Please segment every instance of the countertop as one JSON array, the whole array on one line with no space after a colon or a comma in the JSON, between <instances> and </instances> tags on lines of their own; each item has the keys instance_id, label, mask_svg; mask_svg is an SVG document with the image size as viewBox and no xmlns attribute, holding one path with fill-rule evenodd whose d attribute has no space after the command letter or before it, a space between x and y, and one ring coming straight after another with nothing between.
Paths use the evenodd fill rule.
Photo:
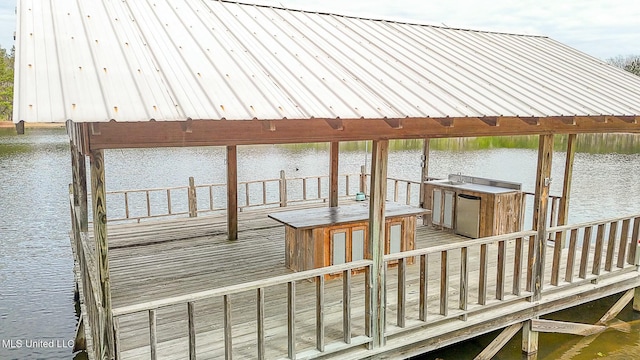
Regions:
<instances>
[{"instance_id":1,"label":"countertop","mask_svg":"<svg viewBox=\"0 0 640 360\"><path fill-rule=\"evenodd\" d=\"M430 181L425 183L429 184L434 185L442 187L448 187L454 189L464 190L482 193L497 194L516 192L519 192L520 190L513 189L493 186L470 183L465 183L449 184L445 182L441 181Z\"/></svg>"}]
</instances>

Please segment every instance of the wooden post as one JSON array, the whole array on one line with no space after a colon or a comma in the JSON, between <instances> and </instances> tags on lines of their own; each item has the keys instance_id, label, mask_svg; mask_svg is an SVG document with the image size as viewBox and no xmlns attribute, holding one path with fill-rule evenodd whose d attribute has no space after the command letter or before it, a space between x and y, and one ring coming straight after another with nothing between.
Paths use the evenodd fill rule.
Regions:
<instances>
[{"instance_id":1,"label":"wooden post","mask_svg":"<svg viewBox=\"0 0 640 360\"><path fill-rule=\"evenodd\" d=\"M189 217L197 217L197 194L195 186L195 182L194 177L189 177L188 199L189 213Z\"/></svg>"},{"instance_id":2,"label":"wooden post","mask_svg":"<svg viewBox=\"0 0 640 360\"><path fill-rule=\"evenodd\" d=\"M93 214L94 237L96 244L96 259L103 311L99 320L101 337L99 341L94 342L94 346L100 346L101 357L104 359L110 359L114 352L113 318L112 313L110 286L110 276L108 250L106 190L105 182L104 159L104 155L103 150L92 150L90 154L91 174L91 178Z\"/></svg>"},{"instance_id":3,"label":"wooden post","mask_svg":"<svg viewBox=\"0 0 640 360\"><path fill-rule=\"evenodd\" d=\"M280 202L280 206L282 207L286 207L287 205L287 188L285 172L286 171L282 170L280 172L279 190Z\"/></svg>"},{"instance_id":4,"label":"wooden post","mask_svg":"<svg viewBox=\"0 0 640 360\"><path fill-rule=\"evenodd\" d=\"M562 196L560 200L558 217L558 221L557 225L566 225L568 220L570 194L574 161L576 149L575 145L577 136L576 134L569 134L568 136L566 157ZM563 249L566 238L566 233L563 232L561 240L562 247Z\"/></svg>"},{"instance_id":5,"label":"wooden post","mask_svg":"<svg viewBox=\"0 0 640 360\"><path fill-rule=\"evenodd\" d=\"M25 134L25 124L24 120L22 120L15 124L16 129L16 133L19 135L21 135Z\"/></svg>"},{"instance_id":6,"label":"wooden post","mask_svg":"<svg viewBox=\"0 0 640 360\"><path fill-rule=\"evenodd\" d=\"M430 138L424 138L423 151L421 162L421 173L420 196L420 208L426 208L427 204L426 205L425 183L428 178L429 159L430 151Z\"/></svg>"},{"instance_id":7,"label":"wooden post","mask_svg":"<svg viewBox=\"0 0 640 360\"><path fill-rule=\"evenodd\" d=\"M238 191L237 180L237 148L234 144L230 146L227 146L227 210L228 240L237 240L238 223L238 212L237 195Z\"/></svg>"},{"instance_id":8,"label":"wooden post","mask_svg":"<svg viewBox=\"0 0 640 360\"><path fill-rule=\"evenodd\" d=\"M538 349L538 337L539 333L532 330L532 320L527 320L529 321L524 322L523 326L522 343L522 351L526 354L530 355L531 354L537 353Z\"/></svg>"},{"instance_id":9,"label":"wooden post","mask_svg":"<svg viewBox=\"0 0 640 360\"><path fill-rule=\"evenodd\" d=\"M628 263L632 265L636 265L636 266L640 265L640 217L634 218L633 224L632 237L629 243L628 259Z\"/></svg>"},{"instance_id":10,"label":"wooden post","mask_svg":"<svg viewBox=\"0 0 640 360\"><path fill-rule=\"evenodd\" d=\"M531 288L533 293L531 301L536 301L541 298L544 270L545 251L546 247L547 214L549 191L551 180L551 168L553 149L553 134L549 135L539 135L539 141L537 174L534 204L533 225L533 229L537 231L537 237L534 242L532 256L530 262L532 270Z\"/></svg>"},{"instance_id":11,"label":"wooden post","mask_svg":"<svg viewBox=\"0 0 640 360\"><path fill-rule=\"evenodd\" d=\"M388 153L388 140L373 140L372 153L371 183L369 226L369 250L372 261L372 273L369 279L368 285L372 293L370 297L371 304L370 308L371 314L370 318L374 348L384 346L385 314L385 280L384 276L385 266L383 259L385 244L385 206Z\"/></svg>"},{"instance_id":12,"label":"wooden post","mask_svg":"<svg viewBox=\"0 0 640 360\"><path fill-rule=\"evenodd\" d=\"M366 166L364 165L361 166L360 177L360 181L359 192L366 194L367 187L366 184Z\"/></svg>"},{"instance_id":13,"label":"wooden post","mask_svg":"<svg viewBox=\"0 0 640 360\"><path fill-rule=\"evenodd\" d=\"M426 186L425 182L427 181L429 177L428 172L429 168L430 148L430 138L425 138L424 140L422 157L421 164L422 169L420 187L420 207L425 209L429 207L428 196L426 192ZM426 215L426 214L422 216L422 221L423 225L429 225L431 222L431 215Z\"/></svg>"},{"instance_id":14,"label":"wooden post","mask_svg":"<svg viewBox=\"0 0 640 360\"><path fill-rule=\"evenodd\" d=\"M633 310L637 312L640 312L640 287L636 287L634 291L633 306Z\"/></svg>"},{"instance_id":15,"label":"wooden post","mask_svg":"<svg viewBox=\"0 0 640 360\"><path fill-rule=\"evenodd\" d=\"M339 153L339 142L331 142L330 151L330 165L329 194L329 207L338 207L338 175Z\"/></svg>"},{"instance_id":16,"label":"wooden post","mask_svg":"<svg viewBox=\"0 0 640 360\"><path fill-rule=\"evenodd\" d=\"M80 228L79 230L86 233L88 230L88 207L87 194L86 163L84 157L73 143L70 144L72 161L72 174L73 184L74 204L79 211Z\"/></svg>"}]
</instances>

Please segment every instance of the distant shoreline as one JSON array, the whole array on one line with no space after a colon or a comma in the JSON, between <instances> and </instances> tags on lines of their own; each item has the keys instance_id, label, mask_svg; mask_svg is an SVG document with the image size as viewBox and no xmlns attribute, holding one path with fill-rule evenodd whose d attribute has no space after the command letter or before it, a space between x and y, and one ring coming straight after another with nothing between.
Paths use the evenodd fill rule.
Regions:
<instances>
[{"instance_id":1,"label":"distant shoreline","mask_svg":"<svg viewBox=\"0 0 640 360\"><path fill-rule=\"evenodd\" d=\"M63 128L65 127L65 123L33 123L25 122L25 128ZM15 125L13 122L9 121L0 121L0 128L14 128L15 130Z\"/></svg>"}]
</instances>

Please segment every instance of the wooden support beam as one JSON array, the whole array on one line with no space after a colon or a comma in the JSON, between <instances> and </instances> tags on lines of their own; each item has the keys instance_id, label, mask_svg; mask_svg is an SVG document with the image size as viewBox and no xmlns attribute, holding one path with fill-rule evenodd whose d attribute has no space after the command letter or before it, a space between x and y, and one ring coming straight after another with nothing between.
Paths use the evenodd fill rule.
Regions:
<instances>
[{"instance_id":1,"label":"wooden support beam","mask_svg":"<svg viewBox=\"0 0 640 360\"><path fill-rule=\"evenodd\" d=\"M574 117L564 117L560 118L560 120L563 124L570 125L576 125L576 118Z\"/></svg>"},{"instance_id":2,"label":"wooden support beam","mask_svg":"<svg viewBox=\"0 0 640 360\"><path fill-rule=\"evenodd\" d=\"M71 142L70 144L72 168L72 182L74 195L74 204L79 211L80 229L81 232L88 232L88 197L86 173L86 162L84 157L78 149L78 147Z\"/></svg>"},{"instance_id":3,"label":"wooden support beam","mask_svg":"<svg viewBox=\"0 0 640 360\"><path fill-rule=\"evenodd\" d=\"M195 186L195 181L194 177L189 177L188 182L189 182L188 186L187 195L188 199L189 217L197 217L197 190Z\"/></svg>"},{"instance_id":4,"label":"wooden support beam","mask_svg":"<svg viewBox=\"0 0 640 360\"><path fill-rule=\"evenodd\" d=\"M596 324L602 325L606 324L617 316L623 309L634 297L634 289L630 289L610 308Z\"/></svg>"},{"instance_id":5,"label":"wooden support beam","mask_svg":"<svg viewBox=\"0 0 640 360\"><path fill-rule=\"evenodd\" d=\"M102 357L108 359L112 357L114 353L114 341L112 308L110 286L110 277L107 228L107 213L104 156L103 150L93 150L90 154L90 158L93 217L93 221L96 256L95 256L98 272L97 277L99 280L102 309L99 320L101 337L99 341L94 341L94 346L100 346L100 350Z\"/></svg>"},{"instance_id":6,"label":"wooden support beam","mask_svg":"<svg viewBox=\"0 0 640 360\"><path fill-rule=\"evenodd\" d=\"M583 336L587 336L603 332L607 328L606 326L575 323L540 319L532 319L532 331L551 333L561 333L578 335Z\"/></svg>"},{"instance_id":7,"label":"wooden support beam","mask_svg":"<svg viewBox=\"0 0 640 360\"><path fill-rule=\"evenodd\" d=\"M481 121L490 126L495 127L500 125L499 119L496 117L483 117L478 119L482 120Z\"/></svg>"},{"instance_id":8,"label":"wooden support beam","mask_svg":"<svg viewBox=\"0 0 640 360\"><path fill-rule=\"evenodd\" d=\"M330 147L330 159L329 182L329 207L338 207L338 194L339 183L338 179L339 163L339 142L331 142Z\"/></svg>"},{"instance_id":9,"label":"wooden support beam","mask_svg":"<svg viewBox=\"0 0 640 360\"><path fill-rule=\"evenodd\" d=\"M538 343L539 337L539 333L532 330L532 320L529 320L525 322L524 321L522 329L523 330L522 337L522 352L528 355L534 354L538 352L539 342Z\"/></svg>"},{"instance_id":10,"label":"wooden support beam","mask_svg":"<svg viewBox=\"0 0 640 360\"><path fill-rule=\"evenodd\" d=\"M153 122L114 122L100 123L100 136L88 130L90 124L75 124L84 127L88 136L86 143L95 149L201 146L213 146L296 143L336 141L358 141L388 139L391 135L394 139L412 139L475 136L498 136L587 133L640 133L640 126L636 123L616 120L605 123L596 122L590 117L571 117L571 122L575 121L575 125L566 124L563 117L548 118L498 117L500 126L489 126L475 117L441 118L402 118L402 128L391 129L384 119L280 119L271 123L277 125L277 131L272 131L267 121L261 120L233 121L192 120L192 133L184 133L179 121Z\"/></svg>"},{"instance_id":11,"label":"wooden support beam","mask_svg":"<svg viewBox=\"0 0 640 360\"><path fill-rule=\"evenodd\" d=\"M637 124L638 122L638 117L630 116L625 116L623 117L617 117L618 120L626 123L633 124Z\"/></svg>"},{"instance_id":12,"label":"wooden support beam","mask_svg":"<svg viewBox=\"0 0 640 360\"><path fill-rule=\"evenodd\" d=\"M560 200L558 218L558 225L566 225L568 220L570 196L574 161L576 149L576 144L577 134L569 134L568 136L564 176L562 196Z\"/></svg>"},{"instance_id":13,"label":"wooden support beam","mask_svg":"<svg viewBox=\"0 0 640 360\"><path fill-rule=\"evenodd\" d=\"M265 132L272 132L276 131L276 124L274 121L270 121L261 121L262 126L262 130Z\"/></svg>"},{"instance_id":14,"label":"wooden support beam","mask_svg":"<svg viewBox=\"0 0 640 360\"><path fill-rule=\"evenodd\" d=\"M454 122L453 118L436 118L438 119L433 119L442 126L445 127L452 127L454 126Z\"/></svg>"},{"instance_id":15,"label":"wooden support beam","mask_svg":"<svg viewBox=\"0 0 640 360\"><path fill-rule=\"evenodd\" d=\"M344 128L343 123L341 119L325 119L326 123L334 130L344 130Z\"/></svg>"},{"instance_id":16,"label":"wooden support beam","mask_svg":"<svg viewBox=\"0 0 640 360\"><path fill-rule=\"evenodd\" d=\"M636 266L640 265L640 217L636 217L633 222L632 237L629 244L628 263Z\"/></svg>"},{"instance_id":17,"label":"wooden support beam","mask_svg":"<svg viewBox=\"0 0 640 360\"><path fill-rule=\"evenodd\" d=\"M528 125L535 126L539 126L540 124L540 118L536 117L530 117L526 118L522 117L524 118L519 118L520 120Z\"/></svg>"},{"instance_id":18,"label":"wooden support beam","mask_svg":"<svg viewBox=\"0 0 640 360\"><path fill-rule=\"evenodd\" d=\"M532 277L531 281L532 301L536 301L541 298L544 270L544 259L546 250L547 210L548 206L549 190L551 179L551 169L553 149L553 135L539 135L539 141L537 175L534 202L533 229L537 231L537 237L533 244L532 261Z\"/></svg>"},{"instance_id":19,"label":"wooden support beam","mask_svg":"<svg viewBox=\"0 0 640 360\"><path fill-rule=\"evenodd\" d=\"M16 132L18 135L22 135L25 134L25 124L24 120L22 120L15 124Z\"/></svg>"},{"instance_id":20,"label":"wooden support beam","mask_svg":"<svg viewBox=\"0 0 640 360\"><path fill-rule=\"evenodd\" d=\"M182 123L181 124L182 131L189 134L193 132L192 125L193 122L191 118L188 118L187 120Z\"/></svg>"},{"instance_id":21,"label":"wooden support beam","mask_svg":"<svg viewBox=\"0 0 640 360\"><path fill-rule=\"evenodd\" d=\"M420 208L427 208L428 205L426 200L427 198L425 191L426 191L425 187L426 187L425 183L428 179L429 175L429 168L430 146L430 138L425 138L423 144L423 149L421 161L421 175L420 198ZM423 225L425 222L426 216L423 216Z\"/></svg>"},{"instance_id":22,"label":"wooden support beam","mask_svg":"<svg viewBox=\"0 0 640 360\"><path fill-rule=\"evenodd\" d=\"M385 296L386 290L384 273L385 269L383 258L385 245L385 202L387 186L388 140L373 141L372 152L372 160L370 192L369 240L368 247L372 261L372 273L369 279L369 286L371 290L371 304L370 309L371 313L370 317L374 349L383 346L385 342L384 336L385 322Z\"/></svg>"},{"instance_id":23,"label":"wooden support beam","mask_svg":"<svg viewBox=\"0 0 640 360\"><path fill-rule=\"evenodd\" d=\"M392 118L394 119L389 119L385 118L384 120L391 128L396 129L402 129L403 127L402 119Z\"/></svg>"},{"instance_id":24,"label":"wooden support beam","mask_svg":"<svg viewBox=\"0 0 640 360\"><path fill-rule=\"evenodd\" d=\"M640 312L640 287L638 287L634 289L633 309L634 311L639 312Z\"/></svg>"},{"instance_id":25,"label":"wooden support beam","mask_svg":"<svg viewBox=\"0 0 640 360\"><path fill-rule=\"evenodd\" d=\"M90 135L93 136L98 136L102 135L101 130L101 123L90 123L89 125Z\"/></svg>"},{"instance_id":26,"label":"wooden support beam","mask_svg":"<svg viewBox=\"0 0 640 360\"><path fill-rule=\"evenodd\" d=\"M238 197L237 172L237 147L234 145L231 146L227 146L227 218L228 240L237 240L238 234L238 205L237 201Z\"/></svg>"},{"instance_id":27,"label":"wooden support beam","mask_svg":"<svg viewBox=\"0 0 640 360\"><path fill-rule=\"evenodd\" d=\"M483 351L473 359L475 360L488 360L492 359L494 355L508 343L519 330L523 327L523 323L516 323L504 329Z\"/></svg>"}]
</instances>

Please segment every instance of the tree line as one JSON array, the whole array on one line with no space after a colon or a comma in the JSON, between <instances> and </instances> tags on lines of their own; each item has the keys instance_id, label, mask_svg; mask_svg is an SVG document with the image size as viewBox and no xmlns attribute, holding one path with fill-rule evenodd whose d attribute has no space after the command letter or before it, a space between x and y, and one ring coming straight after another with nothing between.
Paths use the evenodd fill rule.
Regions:
<instances>
[{"instance_id":1,"label":"tree line","mask_svg":"<svg viewBox=\"0 0 640 360\"><path fill-rule=\"evenodd\" d=\"M14 72L15 50L14 45L9 51L0 45L0 54L1 58L0 65L0 120L12 121L13 105L13 84ZM634 74L640 76L640 55L631 55L627 56L619 56L607 59L607 63L625 70Z\"/></svg>"},{"instance_id":2,"label":"tree line","mask_svg":"<svg viewBox=\"0 0 640 360\"><path fill-rule=\"evenodd\" d=\"M629 55L630 56L619 56L612 58L608 59L607 62L612 65L618 67L634 74L640 76L640 55L633 56Z\"/></svg>"},{"instance_id":3,"label":"tree line","mask_svg":"<svg viewBox=\"0 0 640 360\"><path fill-rule=\"evenodd\" d=\"M1 58L0 65L0 120L12 120L13 100L13 88L14 70L15 46L8 50L0 46L0 54Z\"/></svg>"}]
</instances>

